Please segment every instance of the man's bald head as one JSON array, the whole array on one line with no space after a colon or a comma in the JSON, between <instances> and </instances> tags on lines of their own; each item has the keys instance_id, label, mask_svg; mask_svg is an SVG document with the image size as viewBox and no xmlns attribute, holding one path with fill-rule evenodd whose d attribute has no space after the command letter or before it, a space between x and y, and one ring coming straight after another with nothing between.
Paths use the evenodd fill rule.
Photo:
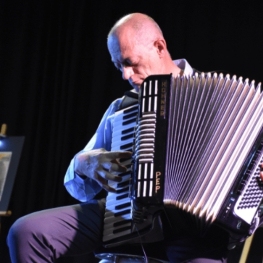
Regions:
<instances>
[{"instance_id":1,"label":"man's bald head","mask_svg":"<svg viewBox=\"0 0 263 263\"><path fill-rule=\"evenodd\" d=\"M132 14L126 15L116 22L110 31L108 35L108 39L112 36L114 36L118 38L123 35L127 37L132 37L136 44L141 44L146 45L151 42L156 40L157 39L163 38L163 35L161 30L157 23L150 17L144 14L138 13L134 13Z\"/></svg>"},{"instance_id":2,"label":"man's bald head","mask_svg":"<svg viewBox=\"0 0 263 263\"><path fill-rule=\"evenodd\" d=\"M161 30L156 22L147 15L139 13L134 13L125 16L116 22L108 34L108 39L107 43L111 58L112 61L117 69L121 71L123 79L128 80L131 85L138 91L144 79L150 75L159 74L172 74L175 76L179 75L180 70L173 62L167 48L166 43Z\"/></svg>"}]
</instances>

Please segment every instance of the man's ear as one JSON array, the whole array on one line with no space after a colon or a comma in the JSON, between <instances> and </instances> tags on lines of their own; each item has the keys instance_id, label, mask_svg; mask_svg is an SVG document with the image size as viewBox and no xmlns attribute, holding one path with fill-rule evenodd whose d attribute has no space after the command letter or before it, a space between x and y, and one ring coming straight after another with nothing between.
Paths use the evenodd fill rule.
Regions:
<instances>
[{"instance_id":1,"label":"man's ear","mask_svg":"<svg viewBox=\"0 0 263 263\"><path fill-rule=\"evenodd\" d=\"M160 57L163 57L167 48L166 45L166 43L164 39L159 39L154 42L154 46L156 47L158 54Z\"/></svg>"}]
</instances>

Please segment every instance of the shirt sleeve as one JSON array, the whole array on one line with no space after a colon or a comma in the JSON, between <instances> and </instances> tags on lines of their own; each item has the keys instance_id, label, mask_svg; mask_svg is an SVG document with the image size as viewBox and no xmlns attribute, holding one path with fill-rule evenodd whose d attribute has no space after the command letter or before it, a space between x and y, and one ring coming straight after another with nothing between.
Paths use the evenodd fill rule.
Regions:
<instances>
[{"instance_id":1,"label":"shirt sleeve","mask_svg":"<svg viewBox=\"0 0 263 263\"><path fill-rule=\"evenodd\" d=\"M77 175L74 171L74 157L71 161L64 178L64 185L71 196L80 201L83 202L90 200L102 189L97 182L89 178L83 179ZM117 111L122 100L122 98L120 98L111 103L111 104L105 113L95 133L91 139L82 151L89 151L94 149L103 148L110 151L111 147L112 126L113 114Z\"/></svg>"}]
</instances>

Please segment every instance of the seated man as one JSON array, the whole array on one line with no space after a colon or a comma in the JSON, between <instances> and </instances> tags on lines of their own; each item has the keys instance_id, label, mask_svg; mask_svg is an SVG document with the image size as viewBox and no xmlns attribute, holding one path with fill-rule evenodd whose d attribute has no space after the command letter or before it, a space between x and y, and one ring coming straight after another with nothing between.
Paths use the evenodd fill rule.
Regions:
<instances>
[{"instance_id":1,"label":"seated man","mask_svg":"<svg viewBox=\"0 0 263 263\"><path fill-rule=\"evenodd\" d=\"M112 102L102 119L96 132L90 141L82 151L77 153L71 162L65 177L65 186L70 194L81 202L80 204L46 210L30 214L17 220L11 228L7 239L12 262L54 262L58 258L65 256L91 253L102 245L102 232L103 226L105 197L104 193L107 191L111 192L116 190L108 185L108 181L114 181L118 182L122 179L117 175L127 169L118 162L118 158L127 158L131 156L131 152L111 152L112 116L122 103L123 97ZM175 78L179 75L189 76L193 74L194 70L185 59L173 61L167 49L166 43L161 30L154 20L145 14L133 13L122 18L113 26L109 33L107 43L112 62L121 72L123 79L128 80L132 87L138 92L140 86L147 76L155 74L172 74ZM167 210L169 222L164 224L165 236L164 246L170 262L215 263L226 262L227 254L227 248L229 239L227 233L213 226L204 236L200 236L198 231L191 220L182 219L179 214L175 215L172 211Z\"/></svg>"}]
</instances>

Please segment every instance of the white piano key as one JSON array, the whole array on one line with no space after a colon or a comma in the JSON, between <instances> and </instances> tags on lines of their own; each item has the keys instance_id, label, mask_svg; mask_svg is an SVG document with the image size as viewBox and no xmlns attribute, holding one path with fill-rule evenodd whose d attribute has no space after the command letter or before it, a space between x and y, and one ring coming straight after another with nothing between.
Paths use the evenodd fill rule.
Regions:
<instances>
[{"instance_id":1,"label":"white piano key","mask_svg":"<svg viewBox=\"0 0 263 263\"><path fill-rule=\"evenodd\" d=\"M131 144L133 140L129 139L130 140L127 140L115 142L112 143L112 148L115 148L116 146L120 148L118 149L122 148L118 146L121 144L123 145L127 144Z\"/></svg>"},{"instance_id":2,"label":"white piano key","mask_svg":"<svg viewBox=\"0 0 263 263\"><path fill-rule=\"evenodd\" d=\"M118 211L116 211L110 210L112 211L106 210L105 213L105 218L112 217L112 216L117 217L125 217L125 215L127 215L131 213L131 208L126 208Z\"/></svg>"},{"instance_id":3,"label":"white piano key","mask_svg":"<svg viewBox=\"0 0 263 263\"><path fill-rule=\"evenodd\" d=\"M120 233L114 233L114 235L117 234L122 233L122 232L127 230L126 228L124 231L124 228L131 227L132 223L129 221L124 221L122 225L118 226L113 226L111 227L110 225L105 228L104 227L103 235L105 235L105 236L113 234L114 231L118 231ZM128 230L130 231L132 230L130 229Z\"/></svg>"},{"instance_id":4,"label":"white piano key","mask_svg":"<svg viewBox=\"0 0 263 263\"><path fill-rule=\"evenodd\" d=\"M131 123L127 125L124 128L122 131L121 129L114 129L112 134L112 138L114 138L120 136L124 136L128 134L133 134L134 132L135 124L133 123ZM123 134L123 130L128 130L128 129L132 129L130 128L134 129L128 132L124 133Z\"/></svg>"},{"instance_id":5,"label":"white piano key","mask_svg":"<svg viewBox=\"0 0 263 263\"><path fill-rule=\"evenodd\" d=\"M144 179L147 179L148 171L148 166L146 163L144 166Z\"/></svg>"},{"instance_id":6,"label":"white piano key","mask_svg":"<svg viewBox=\"0 0 263 263\"><path fill-rule=\"evenodd\" d=\"M153 179L154 168L154 164L152 162L150 165L150 178Z\"/></svg>"},{"instance_id":7,"label":"white piano key","mask_svg":"<svg viewBox=\"0 0 263 263\"><path fill-rule=\"evenodd\" d=\"M127 195L129 194L129 190L128 187L124 189L126 190L119 194L109 195L108 193L107 199L106 197L107 202L118 202L117 198L122 198L119 196Z\"/></svg>"},{"instance_id":8,"label":"white piano key","mask_svg":"<svg viewBox=\"0 0 263 263\"><path fill-rule=\"evenodd\" d=\"M158 99L156 95L154 98L154 112L157 112L157 107L158 103L157 105L158 100L156 99Z\"/></svg>"},{"instance_id":9,"label":"white piano key","mask_svg":"<svg viewBox=\"0 0 263 263\"><path fill-rule=\"evenodd\" d=\"M124 214L126 215L116 217L114 216L110 216L104 219L104 221L105 225L109 226L110 224L113 225L114 223L123 221L127 220L131 220L132 218L131 213L127 214Z\"/></svg>"},{"instance_id":10,"label":"white piano key","mask_svg":"<svg viewBox=\"0 0 263 263\"><path fill-rule=\"evenodd\" d=\"M150 80L148 91L149 89L149 95L152 95L152 82Z\"/></svg>"},{"instance_id":11,"label":"white piano key","mask_svg":"<svg viewBox=\"0 0 263 263\"><path fill-rule=\"evenodd\" d=\"M117 214L123 212L125 214L130 213L128 212L124 212L127 210L131 210L131 206L129 206L119 209L115 209L117 208L113 207L110 209L109 210L106 206L108 212L105 213L106 216L106 214L109 215L109 211L110 212L114 214ZM131 203L127 203L128 205Z\"/></svg>"},{"instance_id":12,"label":"white piano key","mask_svg":"<svg viewBox=\"0 0 263 263\"><path fill-rule=\"evenodd\" d=\"M127 235L131 233L131 230L127 230L125 231L120 233L112 234L107 235L103 236L103 242L106 242L115 238L121 237Z\"/></svg>"},{"instance_id":13,"label":"white piano key","mask_svg":"<svg viewBox=\"0 0 263 263\"><path fill-rule=\"evenodd\" d=\"M117 191L119 188L123 188L118 186L118 185L122 183L124 183L130 180L131 176L131 173L126 174L128 175L122 176L122 181L120 182L110 181L108 182L109 186L115 188ZM115 193L108 193L111 194L117 194Z\"/></svg>"},{"instance_id":14,"label":"white piano key","mask_svg":"<svg viewBox=\"0 0 263 263\"><path fill-rule=\"evenodd\" d=\"M120 212L116 213L116 212L110 211L106 209L105 212L105 218L115 217L116 218L123 217L121 218L126 218L127 216L127 215L131 214L131 209L127 208L128 209L125 209L121 212L123 213L118 213Z\"/></svg>"},{"instance_id":15,"label":"white piano key","mask_svg":"<svg viewBox=\"0 0 263 263\"><path fill-rule=\"evenodd\" d=\"M114 129L118 128L118 126L124 126L129 122L133 120L136 120L137 116L137 111L133 111L135 112L129 113L125 116L117 116L117 118L114 118ZM122 125L123 124L125 125Z\"/></svg>"},{"instance_id":16,"label":"white piano key","mask_svg":"<svg viewBox=\"0 0 263 263\"><path fill-rule=\"evenodd\" d=\"M158 80L155 81L155 85L154 90L156 91L154 91L156 96L157 94L158 96Z\"/></svg>"},{"instance_id":17,"label":"white piano key","mask_svg":"<svg viewBox=\"0 0 263 263\"><path fill-rule=\"evenodd\" d=\"M151 97L149 97L148 100L148 109L149 113L151 110L152 102L151 101Z\"/></svg>"},{"instance_id":18,"label":"white piano key","mask_svg":"<svg viewBox=\"0 0 263 263\"><path fill-rule=\"evenodd\" d=\"M124 136L122 137L118 136L112 140L112 146L115 147L116 147L116 145L120 148L124 146L127 143L133 143L135 138L133 135L131 136ZM117 145L118 144L120 145Z\"/></svg>"}]
</instances>

